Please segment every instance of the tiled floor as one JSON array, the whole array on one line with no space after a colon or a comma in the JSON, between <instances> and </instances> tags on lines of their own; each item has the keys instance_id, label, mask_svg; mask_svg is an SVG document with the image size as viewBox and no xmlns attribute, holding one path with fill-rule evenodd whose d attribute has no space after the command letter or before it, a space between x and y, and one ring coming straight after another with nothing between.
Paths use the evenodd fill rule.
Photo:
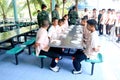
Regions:
<instances>
[{"instance_id":1,"label":"tiled floor","mask_svg":"<svg viewBox=\"0 0 120 80\"><path fill-rule=\"evenodd\" d=\"M90 75L91 65L90 63L87 63L83 61L82 64L83 73L78 75L73 75L71 72L72 68L73 69L71 57L69 56L64 56L62 60L59 62L59 66L61 67L60 71L56 73L49 70L49 66L51 59L49 58L45 59L44 63L44 67L42 70L40 67L40 63L39 59L34 56L30 55L27 54L27 50L26 50L21 54L19 56L19 65L15 65L14 56L5 54L5 51L0 51L0 80L120 80L120 47L116 46L117 45L107 39L106 37L102 36L100 37L101 45L101 53L102 53L104 58L104 62L99 64L95 64L94 75L92 76Z\"/></svg>"}]
</instances>

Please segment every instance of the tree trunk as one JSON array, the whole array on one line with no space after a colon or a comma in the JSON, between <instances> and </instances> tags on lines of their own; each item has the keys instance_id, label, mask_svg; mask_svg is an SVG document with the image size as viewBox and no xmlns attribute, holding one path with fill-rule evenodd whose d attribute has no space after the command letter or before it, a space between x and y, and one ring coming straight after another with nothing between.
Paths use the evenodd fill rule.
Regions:
<instances>
[{"instance_id":1,"label":"tree trunk","mask_svg":"<svg viewBox=\"0 0 120 80\"><path fill-rule=\"evenodd\" d=\"M65 3L63 1L63 7L62 14L62 18L64 15L64 11Z\"/></svg>"},{"instance_id":2,"label":"tree trunk","mask_svg":"<svg viewBox=\"0 0 120 80\"><path fill-rule=\"evenodd\" d=\"M32 17L30 7L29 1L27 0L27 2L29 13L30 19L32 22Z\"/></svg>"},{"instance_id":3,"label":"tree trunk","mask_svg":"<svg viewBox=\"0 0 120 80\"><path fill-rule=\"evenodd\" d=\"M3 19L5 22L6 18L6 15L3 7L2 6L1 2L0 5L2 12Z\"/></svg>"},{"instance_id":4,"label":"tree trunk","mask_svg":"<svg viewBox=\"0 0 120 80\"><path fill-rule=\"evenodd\" d=\"M51 22L52 20L52 0L50 0L50 6L51 18Z\"/></svg>"},{"instance_id":5,"label":"tree trunk","mask_svg":"<svg viewBox=\"0 0 120 80\"><path fill-rule=\"evenodd\" d=\"M78 0L74 0L76 1L76 6L75 4L76 8L77 13L78 11Z\"/></svg>"}]
</instances>

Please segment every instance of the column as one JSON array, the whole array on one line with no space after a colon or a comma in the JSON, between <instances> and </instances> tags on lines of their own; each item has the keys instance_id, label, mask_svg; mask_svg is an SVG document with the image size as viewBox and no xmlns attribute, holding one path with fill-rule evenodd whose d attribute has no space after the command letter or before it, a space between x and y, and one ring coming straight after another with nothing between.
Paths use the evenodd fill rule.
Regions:
<instances>
[{"instance_id":1,"label":"column","mask_svg":"<svg viewBox=\"0 0 120 80\"><path fill-rule=\"evenodd\" d=\"M52 0L52 10L54 10L56 2L54 1L56 0Z\"/></svg>"},{"instance_id":2,"label":"column","mask_svg":"<svg viewBox=\"0 0 120 80\"><path fill-rule=\"evenodd\" d=\"M18 18L17 11L16 0L12 0L14 12L14 18L15 22L18 22Z\"/></svg>"}]
</instances>

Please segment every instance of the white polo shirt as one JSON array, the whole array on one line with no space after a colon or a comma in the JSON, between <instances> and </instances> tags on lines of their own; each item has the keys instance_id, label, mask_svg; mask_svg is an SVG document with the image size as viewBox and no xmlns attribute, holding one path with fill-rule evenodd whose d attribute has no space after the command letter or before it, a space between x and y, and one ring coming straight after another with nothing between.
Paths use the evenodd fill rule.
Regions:
<instances>
[{"instance_id":1,"label":"white polo shirt","mask_svg":"<svg viewBox=\"0 0 120 80\"><path fill-rule=\"evenodd\" d=\"M59 25L55 26L52 25L49 29L48 31L48 35L50 38L51 39L57 39L59 30Z\"/></svg>"},{"instance_id":2,"label":"white polo shirt","mask_svg":"<svg viewBox=\"0 0 120 80\"><path fill-rule=\"evenodd\" d=\"M41 44L36 48L36 55L38 56L41 50L46 51L50 50L49 49L49 45L48 47L49 43L48 34L46 29L42 28L40 28L37 33L36 38L36 43L37 43Z\"/></svg>"},{"instance_id":3,"label":"white polo shirt","mask_svg":"<svg viewBox=\"0 0 120 80\"><path fill-rule=\"evenodd\" d=\"M86 44L85 55L86 55L88 59L89 58L93 59L97 57L98 51L97 52L92 49L94 48L98 48L100 46L99 42L99 38L97 32L95 31L91 33L90 38L90 39L87 45Z\"/></svg>"}]
</instances>

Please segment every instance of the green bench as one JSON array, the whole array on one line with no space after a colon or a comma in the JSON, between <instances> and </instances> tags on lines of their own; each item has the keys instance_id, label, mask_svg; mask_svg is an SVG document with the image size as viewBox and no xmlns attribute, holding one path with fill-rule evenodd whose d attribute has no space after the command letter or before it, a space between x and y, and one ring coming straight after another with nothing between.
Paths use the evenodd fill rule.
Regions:
<instances>
[{"instance_id":1,"label":"green bench","mask_svg":"<svg viewBox=\"0 0 120 80\"><path fill-rule=\"evenodd\" d=\"M93 76L94 66L95 63L99 63L103 62L103 58L101 53L98 53L97 58L98 59L87 59L84 61L89 62L92 64L91 72L91 76L92 74Z\"/></svg>"},{"instance_id":2,"label":"green bench","mask_svg":"<svg viewBox=\"0 0 120 80\"><path fill-rule=\"evenodd\" d=\"M44 64L43 60L46 58L48 57L44 55L42 55L36 56L35 52L32 52L32 55L37 57L40 58L41 63L41 67L42 69Z\"/></svg>"},{"instance_id":3,"label":"green bench","mask_svg":"<svg viewBox=\"0 0 120 80\"><path fill-rule=\"evenodd\" d=\"M18 63L18 55L22 52L23 52L26 46L27 45L18 45L13 48L7 51L6 50L6 54L15 55L16 66Z\"/></svg>"},{"instance_id":4,"label":"green bench","mask_svg":"<svg viewBox=\"0 0 120 80\"><path fill-rule=\"evenodd\" d=\"M31 47L35 42L36 38L34 37L30 39L23 43L23 45L26 45L28 47L29 55L31 54Z\"/></svg>"}]
</instances>

